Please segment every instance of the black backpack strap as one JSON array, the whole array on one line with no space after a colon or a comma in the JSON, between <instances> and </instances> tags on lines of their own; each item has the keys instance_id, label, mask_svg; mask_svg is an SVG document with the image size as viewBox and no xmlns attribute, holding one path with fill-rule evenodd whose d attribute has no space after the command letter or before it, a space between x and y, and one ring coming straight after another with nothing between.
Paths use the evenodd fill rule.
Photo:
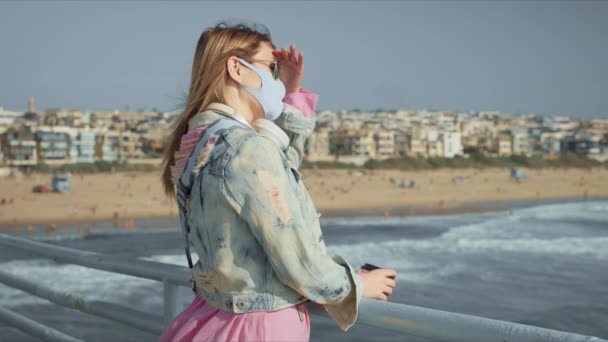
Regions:
<instances>
[{"instance_id":1,"label":"black backpack strap","mask_svg":"<svg viewBox=\"0 0 608 342\"><path fill-rule=\"evenodd\" d=\"M176 184L177 188L176 195L180 219L180 223L185 242L185 250L189 268L192 270L193 266L190 250L190 246L188 234L190 233L190 229L187 218L187 200L191 192L194 178L192 172L199 154L202 148L213 134L223 129L228 129L235 126L244 126L242 122L228 118L221 118L210 124L205 130L197 142L187 161L182 174L179 178ZM192 289L196 294L196 284L193 278L192 285Z\"/></svg>"}]
</instances>

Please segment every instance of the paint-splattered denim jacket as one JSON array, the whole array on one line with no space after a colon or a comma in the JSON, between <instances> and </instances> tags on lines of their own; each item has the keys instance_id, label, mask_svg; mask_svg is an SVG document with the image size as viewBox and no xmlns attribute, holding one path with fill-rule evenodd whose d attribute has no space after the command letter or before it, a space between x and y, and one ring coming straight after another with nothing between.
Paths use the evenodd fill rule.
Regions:
<instances>
[{"instance_id":1,"label":"paint-splattered denim jacket","mask_svg":"<svg viewBox=\"0 0 608 342\"><path fill-rule=\"evenodd\" d=\"M283 112L274 122L289 136L289 147L284 151L271 140L251 129L238 127L218 132L210 141L214 145L204 147L194 169L194 182L188 205L188 218L191 229L189 236L193 248L200 258L193 267L193 276L197 289L208 302L221 309L237 313L256 311L275 311L310 300L322 305L344 332L356 322L363 286L353 267L340 255L328 256L317 212L298 169L303 158L305 142L315 129L315 118L305 118L298 109L285 103ZM211 110L205 110L190 120L189 132L226 116ZM214 103L215 109L231 108L224 104Z\"/></svg>"}]
</instances>

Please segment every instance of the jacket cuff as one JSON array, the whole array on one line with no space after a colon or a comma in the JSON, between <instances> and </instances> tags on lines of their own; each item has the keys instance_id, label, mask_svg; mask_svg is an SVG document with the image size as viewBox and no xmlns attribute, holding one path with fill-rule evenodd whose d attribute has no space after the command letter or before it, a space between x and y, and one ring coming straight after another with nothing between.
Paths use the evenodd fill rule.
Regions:
<instances>
[{"instance_id":1,"label":"jacket cuff","mask_svg":"<svg viewBox=\"0 0 608 342\"><path fill-rule=\"evenodd\" d=\"M318 102L319 95L315 93L309 92L300 86L297 92L291 93L287 93L282 101L299 109L306 118L311 118L315 116L316 107Z\"/></svg>"},{"instance_id":2,"label":"jacket cuff","mask_svg":"<svg viewBox=\"0 0 608 342\"><path fill-rule=\"evenodd\" d=\"M284 102L284 107L282 112L278 118L273 121L287 133L294 133L308 138L312 134L316 124L316 121L314 117L306 118L300 110L294 106Z\"/></svg>"},{"instance_id":3,"label":"jacket cuff","mask_svg":"<svg viewBox=\"0 0 608 342\"><path fill-rule=\"evenodd\" d=\"M341 255L334 255L332 259L347 269L347 273L351 284L351 290L347 297L341 302L337 304L327 304L323 305L328 314L334 319L342 331L346 331L354 325L358 317L359 307L363 292L363 284L361 279L355 271L355 270Z\"/></svg>"}]
</instances>

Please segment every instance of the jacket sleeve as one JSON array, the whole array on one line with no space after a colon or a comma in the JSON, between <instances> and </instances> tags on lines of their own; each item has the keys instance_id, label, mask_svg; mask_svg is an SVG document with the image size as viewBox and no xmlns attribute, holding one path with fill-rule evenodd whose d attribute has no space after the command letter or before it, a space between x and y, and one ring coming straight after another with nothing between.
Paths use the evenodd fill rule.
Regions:
<instances>
[{"instance_id":1,"label":"jacket sleeve","mask_svg":"<svg viewBox=\"0 0 608 342\"><path fill-rule=\"evenodd\" d=\"M296 191L296 181L290 169L286 169L281 158L279 148L267 138L256 134L248 137L239 145L225 167L222 192L226 200L249 226L253 234L263 248L271 265L279 280L294 290L312 301L323 305L326 310L336 321L344 332L355 323L362 294L362 282L351 265L339 255L328 256L310 228L313 218L305 216Z\"/></svg>"},{"instance_id":2,"label":"jacket sleeve","mask_svg":"<svg viewBox=\"0 0 608 342\"><path fill-rule=\"evenodd\" d=\"M295 107L302 112L304 117L311 118L315 116L319 95L315 93L307 91L305 88L300 87L297 92L289 93L283 98L283 102L291 105Z\"/></svg>"},{"instance_id":3,"label":"jacket sleeve","mask_svg":"<svg viewBox=\"0 0 608 342\"><path fill-rule=\"evenodd\" d=\"M304 150L307 139L311 136L316 125L316 118L314 117L306 118L300 110L288 103L284 103L284 107L282 112L278 118L273 121L278 126L288 135L290 142L286 152L288 158L294 167L299 168L304 156Z\"/></svg>"}]
</instances>

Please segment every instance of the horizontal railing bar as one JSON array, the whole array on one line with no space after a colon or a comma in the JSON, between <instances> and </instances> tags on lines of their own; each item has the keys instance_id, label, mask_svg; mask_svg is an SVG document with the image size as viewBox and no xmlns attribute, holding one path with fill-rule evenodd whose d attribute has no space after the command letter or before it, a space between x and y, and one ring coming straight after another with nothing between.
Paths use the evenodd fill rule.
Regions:
<instances>
[{"instance_id":1,"label":"horizontal railing bar","mask_svg":"<svg viewBox=\"0 0 608 342\"><path fill-rule=\"evenodd\" d=\"M189 286L188 279L190 276L190 272L188 268L184 266L171 265L164 263L135 259L127 259L99 253L68 248L25 238L18 237L0 233L0 244L10 248L17 248L25 250L35 254L44 256L56 261L79 265L95 269L128 275L136 277L154 280L162 282L165 279L172 284Z\"/></svg>"},{"instance_id":2,"label":"horizontal railing bar","mask_svg":"<svg viewBox=\"0 0 608 342\"><path fill-rule=\"evenodd\" d=\"M87 300L85 296L81 294L69 291L65 292L60 292L48 289L33 282L0 270L0 282L10 287L18 289L62 306L111 320L123 323L154 334L160 334L162 331L163 321L162 317L143 312L115 304L94 300Z\"/></svg>"},{"instance_id":3,"label":"horizontal railing bar","mask_svg":"<svg viewBox=\"0 0 608 342\"><path fill-rule=\"evenodd\" d=\"M501 342L531 340L537 340L557 342L608 342L599 338L521 324L474 316L364 298L360 299L357 322L417 336L446 341L497 341ZM186 287L186 282L181 281L189 276L189 269L183 266L171 265L156 262L140 260L127 260L97 253L72 249L12 236L0 233L0 244L10 247L22 248L36 254L48 256L65 262L128 275L161 281L165 281ZM311 314L329 316L322 306L311 302Z\"/></svg>"},{"instance_id":4,"label":"horizontal railing bar","mask_svg":"<svg viewBox=\"0 0 608 342\"><path fill-rule=\"evenodd\" d=\"M83 342L83 340L78 339L46 326L10 310L0 307L0 320L1 320L31 336L35 337L43 341L58 342Z\"/></svg>"},{"instance_id":5,"label":"horizontal railing bar","mask_svg":"<svg viewBox=\"0 0 608 342\"><path fill-rule=\"evenodd\" d=\"M361 298L357 320L358 322L415 336L428 338L440 341L459 341L468 342L477 341L481 342L538 341L565 342L608 342L600 338L516 323L445 311L413 306L404 304L381 301L365 298ZM315 304L306 306L311 314L317 314L325 310L320 304Z\"/></svg>"}]
</instances>

